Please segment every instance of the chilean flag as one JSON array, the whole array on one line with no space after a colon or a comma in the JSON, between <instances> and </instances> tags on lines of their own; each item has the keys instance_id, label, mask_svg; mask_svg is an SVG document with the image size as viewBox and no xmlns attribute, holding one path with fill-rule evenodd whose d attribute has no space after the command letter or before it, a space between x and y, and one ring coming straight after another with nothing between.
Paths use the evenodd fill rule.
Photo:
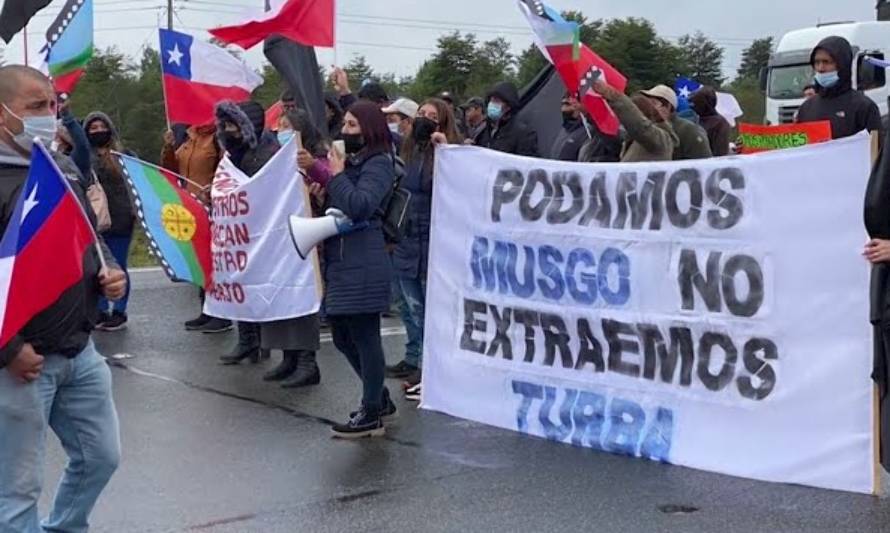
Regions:
<instances>
[{"instance_id":1,"label":"chilean flag","mask_svg":"<svg viewBox=\"0 0 890 533\"><path fill-rule=\"evenodd\" d=\"M240 102L248 100L253 90L262 84L262 78L240 60L234 57L222 48L195 39L190 35L160 28L160 48L167 119L171 123L183 123L193 125L204 125L214 122L214 108L217 103L226 100Z\"/></svg>"},{"instance_id":2,"label":"chilean flag","mask_svg":"<svg viewBox=\"0 0 890 533\"><path fill-rule=\"evenodd\" d=\"M268 12L237 25L207 30L216 38L226 43L240 46L246 50L256 45L272 34L279 34L295 42L308 46L334 47L334 23L335 11L334 0L287 0Z\"/></svg>"},{"instance_id":3,"label":"chilean flag","mask_svg":"<svg viewBox=\"0 0 890 533\"><path fill-rule=\"evenodd\" d=\"M50 306L68 289L82 280L84 253L97 239L82 206L56 165L42 145L35 142L29 175L24 184L0 245L0 346L5 346L36 315ZM48 276L47 269L53 271Z\"/></svg>"}]
</instances>

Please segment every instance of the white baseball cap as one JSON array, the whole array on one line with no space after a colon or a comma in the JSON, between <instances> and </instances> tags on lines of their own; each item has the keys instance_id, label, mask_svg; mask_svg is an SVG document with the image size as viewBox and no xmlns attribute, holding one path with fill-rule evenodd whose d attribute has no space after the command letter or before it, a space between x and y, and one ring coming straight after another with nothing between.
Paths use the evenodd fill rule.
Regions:
<instances>
[{"instance_id":1,"label":"white baseball cap","mask_svg":"<svg viewBox=\"0 0 890 533\"><path fill-rule=\"evenodd\" d=\"M382 109L383 114L391 114L398 113L410 118L414 118L416 116L419 109L419 104L408 98L399 98L390 105Z\"/></svg>"}]
</instances>

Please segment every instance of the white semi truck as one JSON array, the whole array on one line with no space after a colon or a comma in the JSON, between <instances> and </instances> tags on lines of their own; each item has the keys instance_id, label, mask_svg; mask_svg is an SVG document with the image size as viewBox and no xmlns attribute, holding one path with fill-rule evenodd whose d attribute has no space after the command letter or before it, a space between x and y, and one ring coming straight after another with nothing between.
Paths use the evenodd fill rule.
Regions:
<instances>
[{"instance_id":1,"label":"white semi truck","mask_svg":"<svg viewBox=\"0 0 890 533\"><path fill-rule=\"evenodd\" d=\"M853 75L853 87L864 92L879 106L882 117L887 115L890 89L887 84L886 69L875 67L863 60L866 55L882 59L890 59L890 21L871 21L822 24L815 27L791 31L782 37L766 68L761 74L761 82L766 91L766 124L784 124L793 122L796 112L804 100L803 89L813 82L813 71L809 63L812 51L824 37L839 36L846 38L852 45L854 52Z\"/></svg>"}]
</instances>

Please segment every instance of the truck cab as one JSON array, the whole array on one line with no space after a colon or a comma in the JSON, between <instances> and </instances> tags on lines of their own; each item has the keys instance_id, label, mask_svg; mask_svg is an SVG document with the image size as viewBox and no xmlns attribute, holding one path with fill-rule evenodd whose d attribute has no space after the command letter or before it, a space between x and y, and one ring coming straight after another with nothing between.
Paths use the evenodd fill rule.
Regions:
<instances>
[{"instance_id":1,"label":"truck cab","mask_svg":"<svg viewBox=\"0 0 890 533\"><path fill-rule=\"evenodd\" d=\"M875 67L863 60L867 55L881 59L890 59L890 22L873 21L822 24L816 27L797 30L785 34L770 58L764 80L766 93L766 124L786 124L794 121L797 111L804 100L803 89L813 82L814 73L809 63L811 53L821 40L830 36L845 37L853 47L854 57L852 77L853 88L862 91L877 104L883 117L887 115L890 90L887 85L886 69Z\"/></svg>"}]
</instances>

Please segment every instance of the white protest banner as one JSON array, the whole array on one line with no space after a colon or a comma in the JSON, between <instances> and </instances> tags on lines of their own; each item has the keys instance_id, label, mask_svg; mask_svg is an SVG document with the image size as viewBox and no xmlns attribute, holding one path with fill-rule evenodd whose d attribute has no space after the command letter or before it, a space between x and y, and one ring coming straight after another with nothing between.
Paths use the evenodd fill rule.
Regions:
<instances>
[{"instance_id":1,"label":"white protest banner","mask_svg":"<svg viewBox=\"0 0 890 533\"><path fill-rule=\"evenodd\" d=\"M289 142L253 177L245 176L226 156L220 164L211 189L212 208L211 225L214 274L214 289L207 293L204 310L207 315L235 320L263 322L299 317L318 312L320 305L320 286L314 254L304 261L299 257L290 237L287 220L289 215L311 216L303 183L296 170L296 144Z\"/></svg>"},{"instance_id":2,"label":"white protest banner","mask_svg":"<svg viewBox=\"0 0 890 533\"><path fill-rule=\"evenodd\" d=\"M861 208L869 170L869 138L862 136L826 144L759 155L676 162L625 164L578 164L523 158L471 147L449 147L437 150L424 355L423 407L560 442L760 480L785 482L867 493L873 488L872 357L867 295L869 267L860 255L865 238Z\"/></svg>"}]
</instances>

